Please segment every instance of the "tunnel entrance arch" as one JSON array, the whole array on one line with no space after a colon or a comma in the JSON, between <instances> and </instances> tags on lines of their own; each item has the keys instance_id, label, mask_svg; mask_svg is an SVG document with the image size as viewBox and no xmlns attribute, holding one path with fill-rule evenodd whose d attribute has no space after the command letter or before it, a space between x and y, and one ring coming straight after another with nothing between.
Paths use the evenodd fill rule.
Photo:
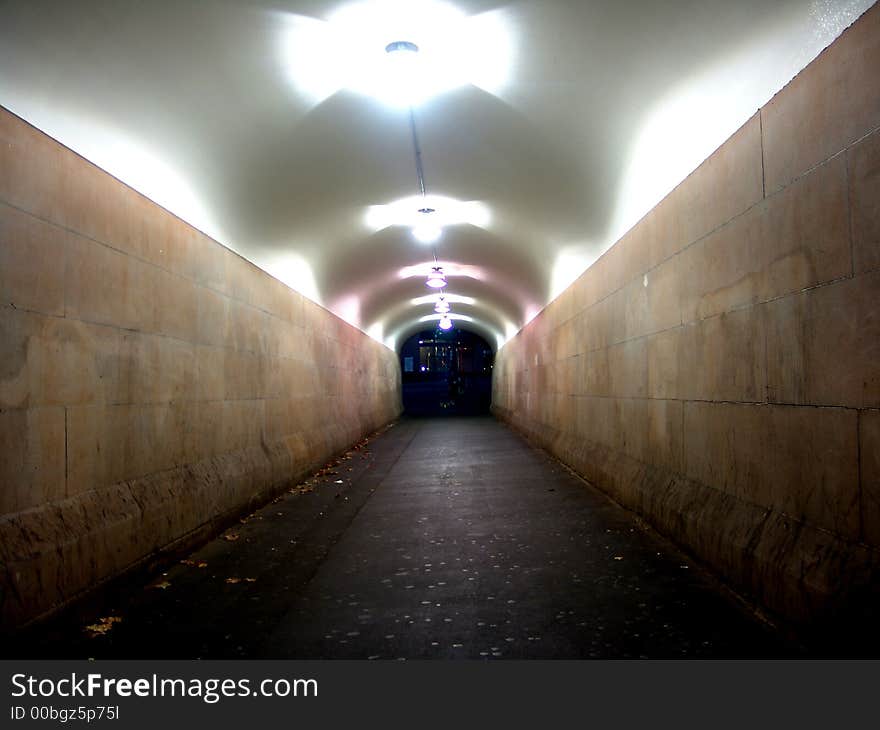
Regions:
<instances>
[{"instance_id":1,"label":"tunnel entrance arch","mask_svg":"<svg viewBox=\"0 0 880 730\"><path fill-rule=\"evenodd\" d=\"M474 333L456 328L447 332L437 328L422 330L410 336L402 345L399 352L402 377L402 394L404 413L414 416L484 415L488 413L491 403L491 382L494 359L493 349L484 338Z\"/></svg>"}]
</instances>

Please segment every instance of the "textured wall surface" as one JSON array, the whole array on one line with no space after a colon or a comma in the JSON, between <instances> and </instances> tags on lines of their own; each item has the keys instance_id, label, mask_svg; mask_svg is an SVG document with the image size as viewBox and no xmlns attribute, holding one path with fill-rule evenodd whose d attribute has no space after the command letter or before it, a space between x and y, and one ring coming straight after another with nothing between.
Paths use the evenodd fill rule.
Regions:
<instances>
[{"instance_id":1,"label":"textured wall surface","mask_svg":"<svg viewBox=\"0 0 880 730\"><path fill-rule=\"evenodd\" d=\"M183 543L275 492L400 413L400 369L394 353L205 236L6 111L0 109L0 610L5 628L16 625L53 608L164 549Z\"/></svg>"},{"instance_id":2,"label":"textured wall surface","mask_svg":"<svg viewBox=\"0 0 880 730\"><path fill-rule=\"evenodd\" d=\"M713 567L734 586L785 617L815 628L842 624L878 608L880 538L880 129L880 6L875 6L778 94L637 225L498 353L493 386L494 411Z\"/></svg>"}]
</instances>

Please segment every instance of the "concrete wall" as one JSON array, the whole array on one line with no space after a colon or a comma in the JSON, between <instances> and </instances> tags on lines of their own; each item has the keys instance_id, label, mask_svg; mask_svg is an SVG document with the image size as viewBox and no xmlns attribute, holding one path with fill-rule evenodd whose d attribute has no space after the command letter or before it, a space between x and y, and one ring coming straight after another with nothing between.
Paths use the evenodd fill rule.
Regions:
<instances>
[{"instance_id":1,"label":"concrete wall","mask_svg":"<svg viewBox=\"0 0 880 730\"><path fill-rule=\"evenodd\" d=\"M740 590L784 617L822 631L878 610L880 527L880 86L880 6L875 6L777 95L558 298L498 353L493 386L494 411L706 562Z\"/></svg>"},{"instance_id":2,"label":"concrete wall","mask_svg":"<svg viewBox=\"0 0 880 730\"><path fill-rule=\"evenodd\" d=\"M400 413L400 376L397 355L178 219L6 111L0 109L0 613L7 628L41 614L164 549L194 539L250 505L263 500Z\"/></svg>"}]
</instances>

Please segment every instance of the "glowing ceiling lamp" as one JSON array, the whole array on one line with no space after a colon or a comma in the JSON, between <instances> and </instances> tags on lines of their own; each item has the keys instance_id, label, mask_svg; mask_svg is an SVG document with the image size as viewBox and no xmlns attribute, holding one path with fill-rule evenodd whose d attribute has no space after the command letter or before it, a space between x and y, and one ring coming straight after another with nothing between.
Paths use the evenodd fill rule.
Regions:
<instances>
[{"instance_id":1,"label":"glowing ceiling lamp","mask_svg":"<svg viewBox=\"0 0 880 730\"><path fill-rule=\"evenodd\" d=\"M420 242L426 244L432 244L439 240L442 234L442 227L437 221L436 209L429 207L423 207L418 210L418 218L416 223L412 229L412 233L415 239Z\"/></svg>"},{"instance_id":2,"label":"glowing ceiling lamp","mask_svg":"<svg viewBox=\"0 0 880 730\"><path fill-rule=\"evenodd\" d=\"M437 300L434 307L434 311L441 314L445 314L449 312L451 308L449 303L444 296L440 296Z\"/></svg>"},{"instance_id":3,"label":"glowing ceiling lamp","mask_svg":"<svg viewBox=\"0 0 880 730\"><path fill-rule=\"evenodd\" d=\"M451 319L447 313L438 321L438 327L442 330L447 331L452 328L453 324Z\"/></svg>"},{"instance_id":4,"label":"glowing ceiling lamp","mask_svg":"<svg viewBox=\"0 0 880 730\"><path fill-rule=\"evenodd\" d=\"M288 12L280 13L279 34L280 53L296 89L313 103L319 103L343 88L372 97L394 107L405 109L461 86L471 84L498 96L511 81L514 64L514 38L509 13L503 8L467 15L445 0L357 0L344 3L324 21Z\"/></svg>"},{"instance_id":5,"label":"glowing ceiling lamp","mask_svg":"<svg viewBox=\"0 0 880 730\"><path fill-rule=\"evenodd\" d=\"M385 45L385 51L387 55L386 74L387 93L391 100L397 104L410 105L420 100L419 89L420 66L419 61L419 46L410 41L395 41Z\"/></svg>"},{"instance_id":6,"label":"glowing ceiling lamp","mask_svg":"<svg viewBox=\"0 0 880 730\"><path fill-rule=\"evenodd\" d=\"M407 65L412 61L407 57L411 57L419 51L418 46L414 43L407 41L395 41L386 45L385 49L386 53L393 54L393 57L397 57L404 60Z\"/></svg>"},{"instance_id":7,"label":"glowing ceiling lamp","mask_svg":"<svg viewBox=\"0 0 880 730\"><path fill-rule=\"evenodd\" d=\"M441 288L445 286L447 282L446 276L441 266L433 266L427 278L426 285L432 288Z\"/></svg>"},{"instance_id":8,"label":"glowing ceiling lamp","mask_svg":"<svg viewBox=\"0 0 880 730\"><path fill-rule=\"evenodd\" d=\"M444 229L448 226L469 225L486 229L490 228L492 216L489 207L481 201L462 201L449 197L432 194L423 195L419 194L399 199L387 204L369 206L363 219L366 226L373 231L378 231L391 226L403 226L415 228L429 221L439 228ZM431 209L430 214L421 213L426 209Z\"/></svg>"}]
</instances>

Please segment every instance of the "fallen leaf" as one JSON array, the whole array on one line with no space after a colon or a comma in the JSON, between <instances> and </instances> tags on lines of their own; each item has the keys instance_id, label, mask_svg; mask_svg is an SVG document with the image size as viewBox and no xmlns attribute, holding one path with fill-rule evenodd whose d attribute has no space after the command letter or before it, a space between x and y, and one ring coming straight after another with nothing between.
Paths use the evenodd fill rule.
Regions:
<instances>
[{"instance_id":1,"label":"fallen leaf","mask_svg":"<svg viewBox=\"0 0 880 730\"><path fill-rule=\"evenodd\" d=\"M228 584L235 584L239 583L242 579L235 577L227 577L224 581Z\"/></svg>"},{"instance_id":2,"label":"fallen leaf","mask_svg":"<svg viewBox=\"0 0 880 730\"><path fill-rule=\"evenodd\" d=\"M201 568L206 568L208 564L207 562L202 561L197 564L197 568L203 569Z\"/></svg>"},{"instance_id":3,"label":"fallen leaf","mask_svg":"<svg viewBox=\"0 0 880 730\"><path fill-rule=\"evenodd\" d=\"M224 539L228 541L233 542L239 539L239 534L235 533L228 533L223 536Z\"/></svg>"},{"instance_id":4,"label":"fallen leaf","mask_svg":"<svg viewBox=\"0 0 880 730\"><path fill-rule=\"evenodd\" d=\"M99 618L97 623L85 626L84 630L93 638L100 635L106 634L113 626L113 625L122 621L121 617L113 616Z\"/></svg>"},{"instance_id":5,"label":"fallen leaf","mask_svg":"<svg viewBox=\"0 0 880 730\"><path fill-rule=\"evenodd\" d=\"M255 583L257 579L255 578L245 578L245 581L249 583Z\"/></svg>"},{"instance_id":6,"label":"fallen leaf","mask_svg":"<svg viewBox=\"0 0 880 730\"><path fill-rule=\"evenodd\" d=\"M154 584L148 587L155 588L164 590L170 587L171 583L167 581L163 581Z\"/></svg>"}]
</instances>

